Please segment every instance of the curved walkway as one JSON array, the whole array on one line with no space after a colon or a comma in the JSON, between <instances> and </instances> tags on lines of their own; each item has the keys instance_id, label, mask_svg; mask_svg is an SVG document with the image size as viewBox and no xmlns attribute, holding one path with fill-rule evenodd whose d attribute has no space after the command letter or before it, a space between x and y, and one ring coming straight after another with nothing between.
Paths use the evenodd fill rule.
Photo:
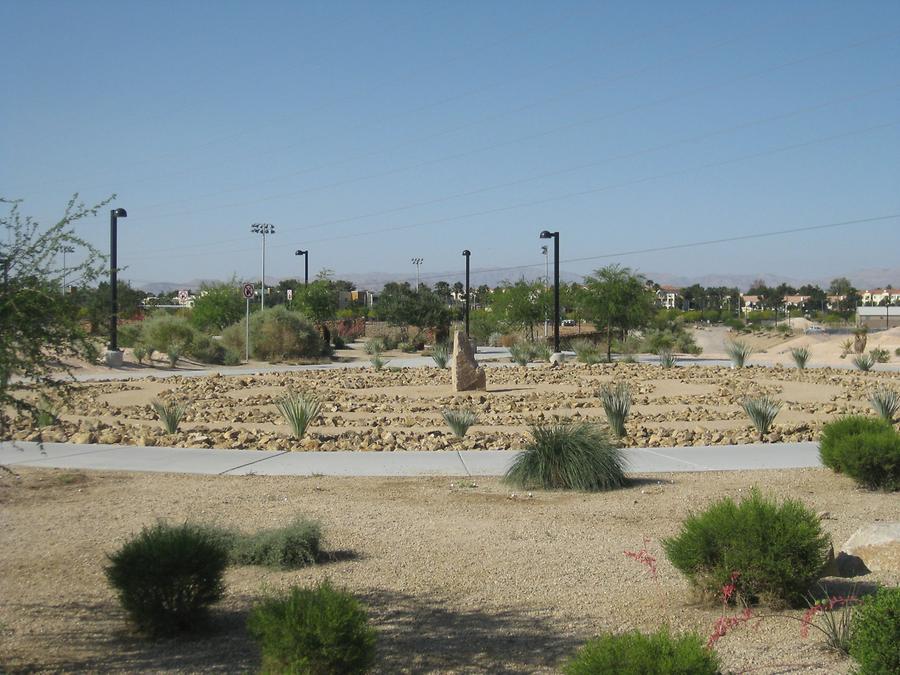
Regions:
<instances>
[{"instance_id":1,"label":"curved walkway","mask_svg":"<svg viewBox=\"0 0 900 675\"><path fill-rule=\"evenodd\" d=\"M250 450L202 449L47 443L17 441L0 443L0 464L10 467L23 466L94 470L140 471L226 475L429 476L502 476L517 453L513 451L290 452ZM819 467L818 445L813 442L794 443L656 448L627 448L623 451L631 473L655 473L775 469Z\"/></svg>"}]
</instances>

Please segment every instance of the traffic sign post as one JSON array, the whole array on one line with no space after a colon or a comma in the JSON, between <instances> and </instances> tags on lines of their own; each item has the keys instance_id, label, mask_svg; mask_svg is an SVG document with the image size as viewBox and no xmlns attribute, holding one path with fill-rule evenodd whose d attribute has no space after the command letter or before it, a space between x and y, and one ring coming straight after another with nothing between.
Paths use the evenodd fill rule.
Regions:
<instances>
[{"instance_id":1,"label":"traffic sign post","mask_svg":"<svg viewBox=\"0 0 900 675\"><path fill-rule=\"evenodd\" d=\"M255 295L255 290L252 283L245 283L242 287L242 293L246 301L246 330L245 343L246 361L250 361L250 299Z\"/></svg>"}]
</instances>

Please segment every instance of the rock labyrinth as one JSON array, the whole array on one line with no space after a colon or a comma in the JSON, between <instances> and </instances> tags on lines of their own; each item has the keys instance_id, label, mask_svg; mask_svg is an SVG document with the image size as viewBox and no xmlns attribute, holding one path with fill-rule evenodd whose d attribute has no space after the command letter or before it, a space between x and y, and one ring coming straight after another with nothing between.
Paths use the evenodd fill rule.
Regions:
<instances>
[{"instance_id":1,"label":"rock labyrinth","mask_svg":"<svg viewBox=\"0 0 900 675\"><path fill-rule=\"evenodd\" d=\"M529 367L488 367L488 392L451 393L451 371L428 368L388 370L321 370L250 376L213 376L198 378L148 378L123 382L84 383L63 400L56 401L61 423L36 431L22 418L14 428L14 438L26 440L204 448L241 448L271 450L370 451L468 449L519 449L525 444L528 426L564 417L607 424L595 390L606 382L625 382L631 387L633 403L622 444L631 447L681 446L750 443L758 440L739 404L745 397L769 394L784 402L768 441L806 441L816 439L823 424L845 413L871 414L866 396L880 383L900 388L900 374L884 372L861 373L834 369L747 368L739 370L704 366L665 370L654 364L568 364L555 369L546 364ZM322 402L322 413L303 440L293 439L273 403L288 390L313 392ZM149 404L155 397L189 404L178 434L165 434ZM440 416L442 408L471 407L479 419L462 442L453 438Z\"/></svg>"}]
</instances>

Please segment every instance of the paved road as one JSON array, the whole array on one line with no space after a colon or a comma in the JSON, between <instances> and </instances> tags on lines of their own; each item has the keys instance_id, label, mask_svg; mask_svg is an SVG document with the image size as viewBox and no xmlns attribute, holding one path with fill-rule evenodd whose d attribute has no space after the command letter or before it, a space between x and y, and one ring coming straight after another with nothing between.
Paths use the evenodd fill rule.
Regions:
<instances>
[{"instance_id":1,"label":"paved road","mask_svg":"<svg viewBox=\"0 0 900 675\"><path fill-rule=\"evenodd\" d=\"M166 472L195 474L264 475L399 476L496 476L504 473L517 453L513 451L363 452L278 452L270 451L168 448L54 443L2 442L0 446L0 463L9 467L30 466L79 469ZM672 448L624 449L629 471L639 473L802 468L820 466L816 442Z\"/></svg>"}]
</instances>

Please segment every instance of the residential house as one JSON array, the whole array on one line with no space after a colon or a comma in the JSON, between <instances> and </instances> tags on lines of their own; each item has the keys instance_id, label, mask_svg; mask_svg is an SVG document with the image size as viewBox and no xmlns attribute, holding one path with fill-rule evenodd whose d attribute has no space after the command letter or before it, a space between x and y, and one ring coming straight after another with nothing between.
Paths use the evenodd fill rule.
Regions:
<instances>
[{"instance_id":1,"label":"residential house","mask_svg":"<svg viewBox=\"0 0 900 675\"><path fill-rule=\"evenodd\" d=\"M744 314L748 314L761 308L761 298L757 295L745 295L741 294L741 310Z\"/></svg>"},{"instance_id":2,"label":"residential house","mask_svg":"<svg viewBox=\"0 0 900 675\"><path fill-rule=\"evenodd\" d=\"M811 300L811 296L807 295L788 295L783 297L783 306L789 309L798 308L803 310Z\"/></svg>"},{"instance_id":3,"label":"residential house","mask_svg":"<svg viewBox=\"0 0 900 675\"><path fill-rule=\"evenodd\" d=\"M655 291L658 305L666 309L673 309L679 307L681 295L681 289L670 285L662 285Z\"/></svg>"},{"instance_id":4,"label":"residential house","mask_svg":"<svg viewBox=\"0 0 900 675\"><path fill-rule=\"evenodd\" d=\"M900 289L891 287L889 288L878 288L865 290L861 294L862 304L865 306L879 306L883 303L890 297L890 304L893 305L900 303Z\"/></svg>"}]
</instances>

